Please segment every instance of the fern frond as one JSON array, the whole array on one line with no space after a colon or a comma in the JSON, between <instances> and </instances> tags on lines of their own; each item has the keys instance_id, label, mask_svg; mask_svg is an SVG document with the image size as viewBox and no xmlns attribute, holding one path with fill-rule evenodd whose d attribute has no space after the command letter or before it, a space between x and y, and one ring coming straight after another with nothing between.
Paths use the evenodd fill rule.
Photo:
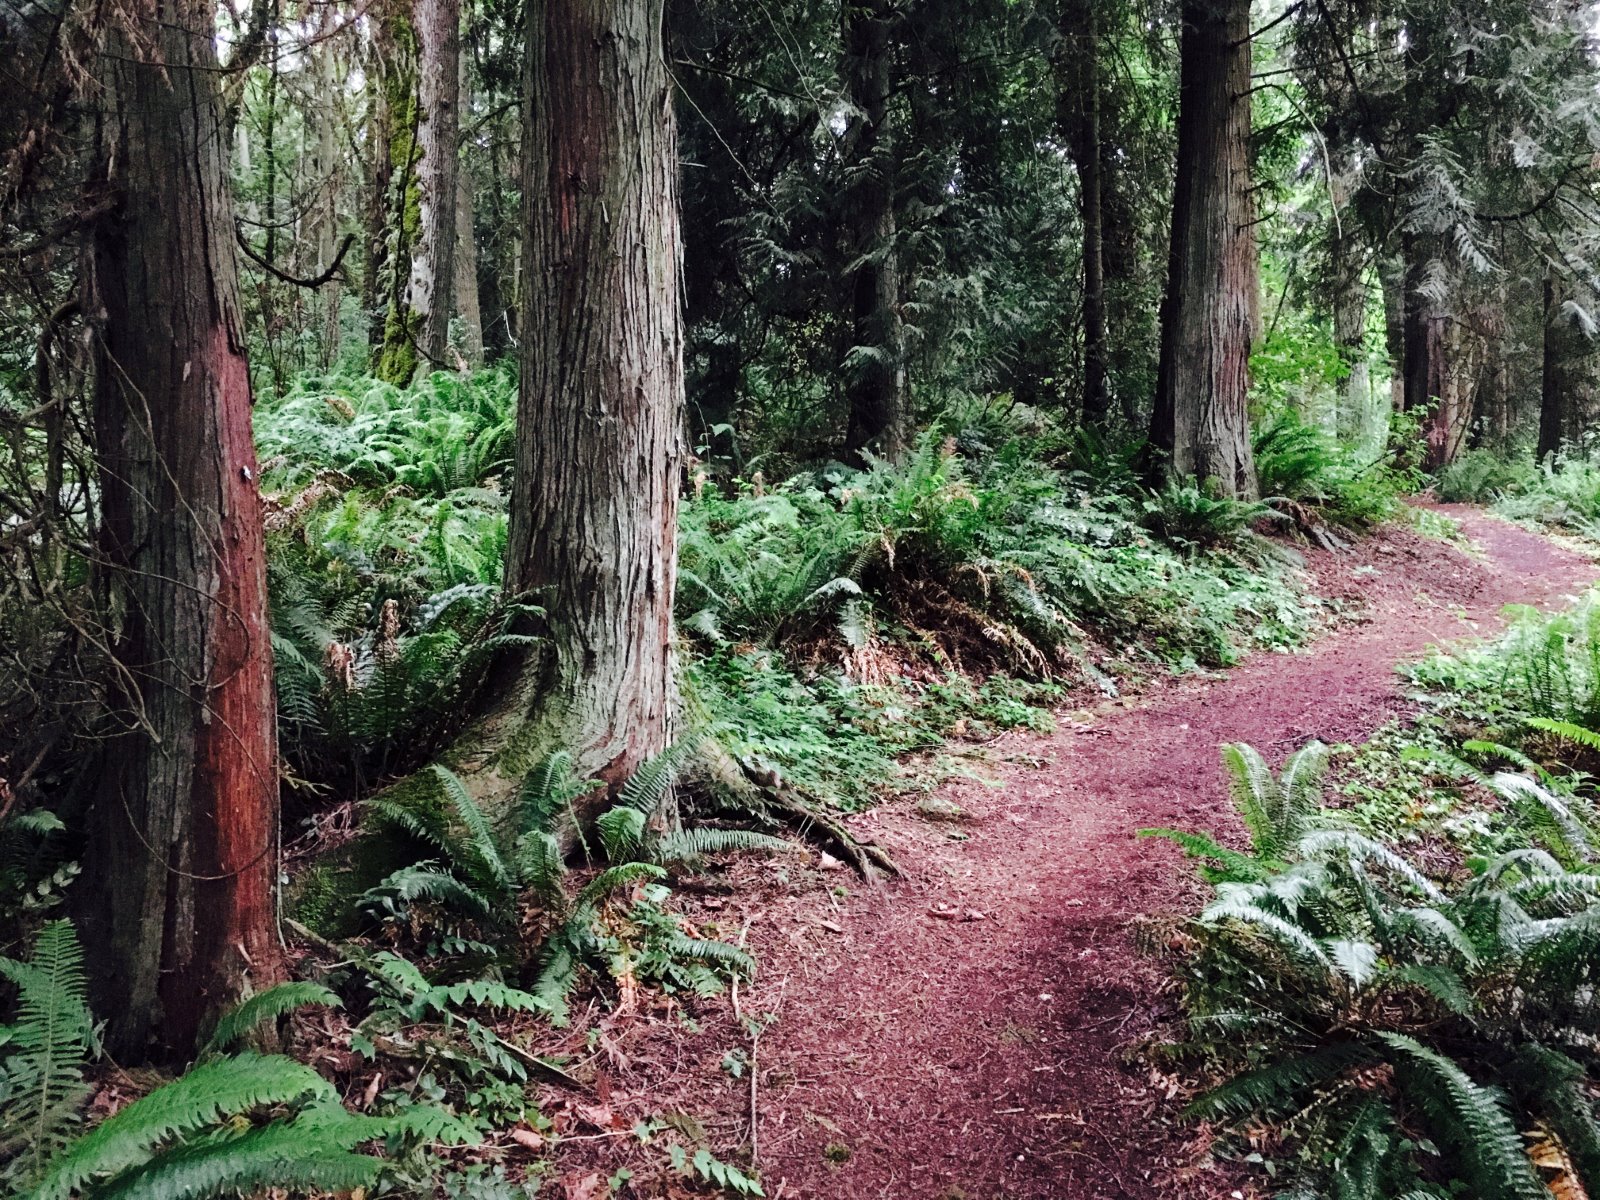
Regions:
<instances>
[{"instance_id":1,"label":"fern frond","mask_svg":"<svg viewBox=\"0 0 1600 1200\"><path fill-rule=\"evenodd\" d=\"M58 919L42 926L27 964L0 957L0 974L18 987L17 1021L12 1025L5 1064L9 1094L0 1105L0 1150L24 1153L23 1176L37 1175L51 1154L60 1147L86 1096L82 1070L95 1043L94 1024L88 1005L82 949L71 921Z\"/></svg>"},{"instance_id":2,"label":"fern frond","mask_svg":"<svg viewBox=\"0 0 1600 1200\"><path fill-rule=\"evenodd\" d=\"M578 908L597 905L613 891L640 880L664 878L666 872L655 864L631 862L612 866L600 872L578 894Z\"/></svg>"},{"instance_id":3,"label":"fern frond","mask_svg":"<svg viewBox=\"0 0 1600 1200\"><path fill-rule=\"evenodd\" d=\"M1279 1115L1294 1110L1307 1094L1354 1067L1372 1061L1373 1053L1357 1042L1339 1042L1238 1075L1192 1102L1187 1111L1199 1115L1240 1116L1248 1115L1267 1116Z\"/></svg>"},{"instance_id":4,"label":"fern frond","mask_svg":"<svg viewBox=\"0 0 1600 1200\"><path fill-rule=\"evenodd\" d=\"M192 1070L112 1115L51 1162L30 1200L66 1200L93 1179L118 1173L145 1161L158 1145L196 1133L227 1117L274 1105L307 1099L338 1102L334 1087L310 1068L285 1057L246 1053L202 1062Z\"/></svg>"},{"instance_id":5,"label":"fern frond","mask_svg":"<svg viewBox=\"0 0 1600 1200\"><path fill-rule=\"evenodd\" d=\"M754 978L756 967L755 959L741 948L722 941L690 937L684 934L676 934L666 939L665 948L672 957L697 961L711 965L731 974L736 974L748 980Z\"/></svg>"},{"instance_id":6,"label":"fern frond","mask_svg":"<svg viewBox=\"0 0 1600 1200\"><path fill-rule=\"evenodd\" d=\"M1275 823L1275 814L1278 807L1278 786L1262 756L1252 747L1243 743L1229 743L1220 748L1222 760L1228 771L1230 796L1245 823L1257 854L1266 857L1278 858L1283 850Z\"/></svg>"},{"instance_id":7,"label":"fern frond","mask_svg":"<svg viewBox=\"0 0 1600 1200\"><path fill-rule=\"evenodd\" d=\"M383 1136L389 1123L346 1116L347 1122L309 1125L305 1122L276 1123L238 1135L209 1138L169 1150L91 1190L92 1200L205 1200L224 1195L249 1195L271 1188L307 1192L343 1192L372 1185L383 1162L373 1157L352 1152L352 1146Z\"/></svg>"},{"instance_id":8,"label":"fern frond","mask_svg":"<svg viewBox=\"0 0 1600 1200\"><path fill-rule=\"evenodd\" d=\"M442 794L451 805L467 834L474 865L480 868L487 881L502 893L509 891L512 885L510 874L501 856L500 851L485 815L456 774L439 764L432 764L431 768Z\"/></svg>"},{"instance_id":9,"label":"fern frond","mask_svg":"<svg viewBox=\"0 0 1600 1200\"><path fill-rule=\"evenodd\" d=\"M642 845L648 816L638 809L619 804L600 815L596 822L601 841L608 860L615 862L633 857Z\"/></svg>"},{"instance_id":10,"label":"fern frond","mask_svg":"<svg viewBox=\"0 0 1600 1200\"><path fill-rule=\"evenodd\" d=\"M747 830L690 827L668 833L655 843L652 856L658 863L688 862L711 854L730 851L775 853L792 853L798 849L794 844L782 838Z\"/></svg>"},{"instance_id":11,"label":"fern frond","mask_svg":"<svg viewBox=\"0 0 1600 1200\"><path fill-rule=\"evenodd\" d=\"M681 766L697 748L701 738L697 735L691 735L668 747L642 764L626 782L618 795L618 804L636 810L647 817L653 814L671 787Z\"/></svg>"},{"instance_id":12,"label":"fern frond","mask_svg":"<svg viewBox=\"0 0 1600 1200\"><path fill-rule=\"evenodd\" d=\"M1521 1138L1498 1093L1475 1082L1456 1062L1404 1033L1382 1031L1377 1036L1399 1055L1397 1076L1405 1093L1432 1119L1436 1132L1462 1152L1482 1196L1519 1200L1548 1200L1549 1194L1524 1152Z\"/></svg>"},{"instance_id":13,"label":"fern frond","mask_svg":"<svg viewBox=\"0 0 1600 1200\"><path fill-rule=\"evenodd\" d=\"M276 1019L299 1008L312 1005L334 1008L342 1007L341 999L326 987L307 981L291 981L268 988L246 999L222 1016L203 1050L202 1054L214 1054L230 1049L263 1022Z\"/></svg>"}]
</instances>

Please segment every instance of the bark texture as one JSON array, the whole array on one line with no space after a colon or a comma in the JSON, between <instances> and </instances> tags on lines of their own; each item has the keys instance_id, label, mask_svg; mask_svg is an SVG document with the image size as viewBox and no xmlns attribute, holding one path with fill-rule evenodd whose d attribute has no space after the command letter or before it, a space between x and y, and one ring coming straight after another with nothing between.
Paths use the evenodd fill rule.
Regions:
<instances>
[{"instance_id":1,"label":"bark texture","mask_svg":"<svg viewBox=\"0 0 1600 1200\"><path fill-rule=\"evenodd\" d=\"M1169 275L1162 317L1161 353L1150 440L1159 468L1169 476L1194 477L1223 496L1252 497L1257 489L1248 425L1249 360L1257 311L1258 272L1249 194L1250 82L1249 0L1191 0L1183 6L1177 160Z\"/></svg>"},{"instance_id":2,"label":"bark texture","mask_svg":"<svg viewBox=\"0 0 1600 1200\"><path fill-rule=\"evenodd\" d=\"M419 152L418 235L407 298L407 326L416 342L418 372L449 368L448 354L452 291L454 285L458 216L460 61L460 0L416 0L414 18L418 49Z\"/></svg>"},{"instance_id":3,"label":"bark texture","mask_svg":"<svg viewBox=\"0 0 1600 1200\"><path fill-rule=\"evenodd\" d=\"M1110 407L1108 379L1109 342L1107 325L1103 215L1103 165L1098 28L1094 0L1072 0L1066 12L1063 33L1076 67L1071 135L1072 152L1079 180L1083 295L1082 326L1084 369L1081 409L1083 424L1104 431Z\"/></svg>"},{"instance_id":4,"label":"bark texture","mask_svg":"<svg viewBox=\"0 0 1600 1200\"><path fill-rule=\"evenodd\" d=\"M1537 458L1541 461L1560 452L1569 422L1568 414L1569 407L1567 381L1564 377L1563 364L1567 331L1563 325L1557 289L1553 274L1547 271L1543 284L1543 330L1541 376L1541 398L1538 429Z\"/></svg>"},{"instance_id":5,"label":"bark texture","mask_svg":"<svg viewBox=\"0 0 1600 1200\"><path fill-rule=\"evenodd\" d=\"M552 0L529 9L524 157L526 297L517 452L506 575L509 591L531 592L545 610L546 647L526 677L527 715L516 744L530 757L561 744L575 754L580 770L615 784L668 742L673 697L672 615L683 374L676 150L670 81L663 56L662 0Z\"/></svg>"},{"instance_id":6,"label":"bark texture","mask_svg":"<svg viewBox=\"0 0 1600 1200\"><path fill-rule=\"evenodd\" d=\"M1451 459L1451 432L1456 422L1454 398L1447 369L1449 315L1429 281L1429 264L1434 261L1432 239L1409 235L1405 240L1406 280L1403 320L1403 410L1424 413L1421 467L1430 472L1442 469Z\"/></svg>"},{"instance_id":7,"label":"bark texture","mask_svg":"<svg viewBox=\"0 0 1600 1200\"><path fill-rule=\"evenodd\" d=\"M844 198L845 228L850 269L852 345L843 364L848 405L845 451L854 455L869 447L892 459L902 455L910 440L896 229L894 150L890 127L892 76L891 34L897 17L892 0L842 0L843 73L847 95L857 110L847 133L846 156L851 168Z\"/></svg>"},{"instance_id":8,"label":"bark texture","mask_svg":"<svg viewBox=\"0 0 1600 1200\"><path fill-rule=\"evenodd\" d=\"M278 824L273 692L266 610L264 548L251 428L250 380L242 330L210 8L199 0L138 0L128 17L133 28L109 36L103 63L104 98L94 187L110 190L118 208L95 228L87 255L85 308L95 326L95 439L100 472L104 576L122 620L114 648L126 727L106 748L87 850L83 932L99 968L95 973L112 1052L122 1059L187 1053L215 1011L283 975L273 906Z\"/></svg>"}]
</instances>

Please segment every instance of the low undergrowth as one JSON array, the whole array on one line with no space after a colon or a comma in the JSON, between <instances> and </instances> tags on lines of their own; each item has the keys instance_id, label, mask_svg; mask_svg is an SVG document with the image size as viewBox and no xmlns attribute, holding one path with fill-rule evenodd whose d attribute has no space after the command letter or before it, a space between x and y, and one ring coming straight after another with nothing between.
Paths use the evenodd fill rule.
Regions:
<instances>
[{"instance_id":1,"label":"low undergrowth","mask_svg":"<svg viewBox=\"0 0 1600 1200\"><path fill-rule=\"evenodd\" d=\"M1113 695L1127 674L1230 664L1249 648L1296 645L1322 620L1288 536L1302 526L1355 528L1388 515L1406 479L1337 452L1322 435L1285 417L1266 425L1256 446L1269 503L1243 506L1179 484L1153 494L1137 486L1127 453L1081 436L1064 446L1045 421L983 412L953 417L925 435L905 464L857 470L831 463L771 486L759 477L696 477L682 510L678 602L686 691L703 725L740 756L763 762L816 802L855 808L895 780L898 759L957 734L1049 722L1045 709L1061 688L1086 684ZM441 374L405 390L368 379L307 378L259 411L283 742L294 782L310 796L350 797L426 764L450 738L480 664L508 639L517 599L499 595L515 385L507 373L489 370L469 380Z\"/></svg>"},{"instance_id":2,"label":"low undergrowth","mask_svg":"<svg viewBox=\"0 0 1600 1200\"><path fill-rule=\"evenodd\" d=\"M1517 609L1506 635L1481 645L1432 657L1407 670L1425 706L1416 725L1388 727L1364 747L1304 748L1276 778L1248 747L1226 748L1234 797L1251 835L1249 850L1235 850L1198 834L1168 832L1204 864L1214 897L1177 940L1189 1021L1189 1037L1167 1051L1208 1086L1190 1108L1226 1130L1228 1144L1280 1177L1286 1197L1525 1197L1590 1195L1600 1186L1600 1054L1595 972L1600 961L1600 822L1591 770L1600 745L1600 597L1593 593L1554 617ZM1326 790L1322 776L1331 761L1336 783Z\"/></svg>"}]
</instances>

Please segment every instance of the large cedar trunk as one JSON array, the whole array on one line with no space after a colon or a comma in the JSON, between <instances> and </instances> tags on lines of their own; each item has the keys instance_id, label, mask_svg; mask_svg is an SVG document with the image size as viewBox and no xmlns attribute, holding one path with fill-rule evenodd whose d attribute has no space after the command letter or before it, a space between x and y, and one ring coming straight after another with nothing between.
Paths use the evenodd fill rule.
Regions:
<instances>
[{"instance_id":1,"label":"large cedar trunk","mask_svg":"<svg viewBox=\"0 0 1600 1200\"><path fill-rule=\"evenodd\" d=\"M1109 350L1106 307L1103 219L1103 150L1101 144L1099 54L1100 50L1094 0L1076 0L1068 6L1065 35L1071 43L1069 51L1076 65L1070 142L1079 180L1083 295L1082 326L1084 380L1081 398L1081 421L1090 428L1104 429L1109 412L1108 367Z\"/></svg>"},{"instance_id":2,"label":"large cedar trunk","mask_svg":"<svg viewBox=\"0 0 1600 1200\"><path fill-rule=\"evenodd\" d=\"M458 219L458 149L460 75L459 0L415 0L415 28L418 44L419 161L418 168L418 236L407 299L407 326L416 340L417 370L424 372L451 366L447 358Z\"/></svg>"},{"instance_id":3,"label":"large cedar trunk","mask_svg":"<svg viewBox=\"0 0 1600 1200\"><path fill-rule=\"evenodd\" d=\"M668 741L673 701L672 613L683 381L675 138L671 87L663 56L662 0L553 0L529 7L524 158L526 312L506 586L543 606L546 642L523 678L526 701L516 745L529 757L561 745L574 753L580 771L615 784Z\"/></svg>"},{"instance_id":4,"label":"large cedar trunk","mask_svg":"<svg viewBox=\"0 0 1600 1200\"><path fill-rule=\"evenodd\" d=\"M1194 477L1223 496L1251 497L1257 489L1248 424L1249 359L1257 311L1257 267L1250 194L1250 0L1189 0L1183 8L1177 162L1169 274L1163 310L1161 356L1151 429L1152 448L1160 470L1171 477Z\"/></svg>"},{"instance_id":5,"label":"large cedar trunk","mask_svg":"<svg viewBox=\"0 0 1600 1200\"><path fill-rule=\"evenodd\" d=\"M233 215L227 179L210 8L198 0L171 5L139 0L127 16L132 28L108 36L95 186L114 196L117 208L96 226L88 253L85 310L94 320L96 450L100 472L104 581L121 616L114 648L123 729L105 747L86 854L83 933L96 960L97 1010L108 1017L107 1043L120 1059L185 1054L216 1010L283 975L273 907L278 831L276 748L262 525L251 430L251 394L236 278Z\"/></svg>"},{"instance_id":6,"label":"large cedar trunk","mask_svg":"<svg viewBox=\"0 0 1600 1200\"><path fill-rule=\"evenodd\" d=\"M847 95L858 111L848 129L846 155L851 170L844 197L844 221L848 254L854 268L850 272L852 344L844 366L848 412L845 450L854 455L870 447L893 459L910 445L896 231L894 148L888 121L892 78L891 31L897 14L891 0L842 0L843 73Z\"/></svg>"}]
</instances>

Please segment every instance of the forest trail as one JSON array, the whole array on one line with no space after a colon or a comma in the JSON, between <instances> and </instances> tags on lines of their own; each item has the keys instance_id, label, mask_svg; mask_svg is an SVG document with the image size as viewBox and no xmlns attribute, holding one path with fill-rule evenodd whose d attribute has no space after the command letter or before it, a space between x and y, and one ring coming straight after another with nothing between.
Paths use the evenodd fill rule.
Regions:
<instances>
[{"instance_id":1,"label":"forest trail","mask_svg":"<svg viewBox=\"0 0 1600 1200\"><path fill-rule=\"evenodd\" d=\"M931 823L908 804L886 805L858 825L897 855L907 878L881 889L862 888L841 871L829 874L848 894L773 888L766 896L740 895L763 974L743 999L743 1012L779 1014L758 1044L760 1162L768 1196L825 1200L1043 1200L1226 1196L1242 1185L1224 1169L1205 1167L1205 1132L1179 1122L1164 1079L1136 1055L1140 1043L1174 1016L1174 1002L1157 963L1135 950L1133 928L1142 915L1182 910L1190 896L1192 871L1165 842L1135 839L1138 828L1168 825L1237 832L1218 762L1219 743L1248 740L1275 762L1311 737L1334 743L1360 740L1409 707L1394 668L1438 642L1494 631L1508 602L1555 606L1597 578L1596 566L1536 535L1471 510L1450 509L1482 552L1475 557L1403 530L1386 533L1345 554L1311 556L1321 594L1360 602L1360 612L1298 654L1260 653L1230 672L1163 683L1136 699L1062 717L1055 735L1010 734L988 748L1000 787L963 779L940 792L968 815L959 823ZM744 1088L724 1076L720 1097L696 1096L702 1106L721 1107L727 1124L744 1124Z\"/></svg>"}]
</instances>

